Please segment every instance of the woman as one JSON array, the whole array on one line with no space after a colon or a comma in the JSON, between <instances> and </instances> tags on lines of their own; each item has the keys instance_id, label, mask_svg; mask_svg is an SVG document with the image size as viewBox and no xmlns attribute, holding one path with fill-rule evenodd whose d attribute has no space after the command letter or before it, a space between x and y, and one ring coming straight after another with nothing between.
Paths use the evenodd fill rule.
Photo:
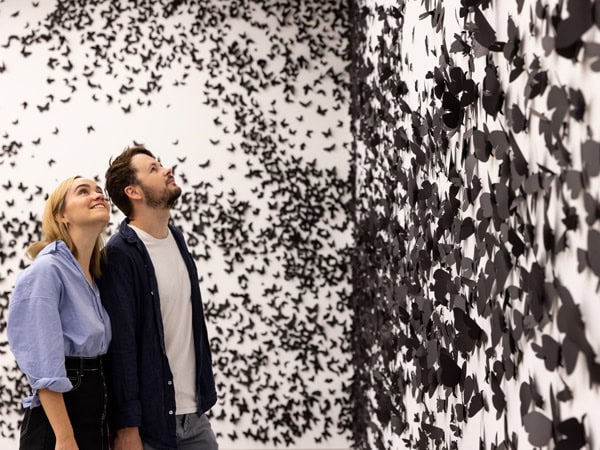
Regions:
<instances>
[{"instance_id":1,"label":"woman","mask_svg":"<svg viewBox=\"0 0 600 450\"><path fill-rule=\"evenodd\" d=\"M72 177L62 182L48 198L42 220L42 241L31 244L27 254L34 259L33 263L19 275L10 301L7 328L9 343L21 370L25 373L32 388L32 395L23 401L26 411L21 430L20 449L61 450L107 450L106 399L102 355L106 353L111 336L109 318L101 303L94 278L100 276L100 254L102 246L102 234L109 220L110 210L101 188L92 180L79 177Z\"/></svg>"}]
</instances>

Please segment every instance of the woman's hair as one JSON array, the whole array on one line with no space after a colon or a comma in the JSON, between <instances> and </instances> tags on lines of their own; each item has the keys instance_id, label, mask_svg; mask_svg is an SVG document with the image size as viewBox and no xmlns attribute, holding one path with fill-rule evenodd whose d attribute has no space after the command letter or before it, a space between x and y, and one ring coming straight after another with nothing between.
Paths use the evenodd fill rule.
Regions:
<instances>
[{"instance_id":1,"label":"woman's hair","mask_svg":"<svg viewBox=\"0 0 600 450\"><path fill-rule=\"evenodd\" d=\"M143 154L154 158L154 155L144 145L135 145L135 146L124 149L120 155L115 159L110 161L105 175L106 187L111 202L115 204L123 213L126 217L131 218L132 212L132 206L129 198L124 191L126 187L137 183L137 178L136 173L131 165L131 161L134 156L138 154Z\"/></svg>"},{"instance_id":2,"label":"woman's hair","mask_svg":"<svg viewBox=\"0 0 600 450\"><path fill-rule=\"evenodd\" d=\"M27 255L34 259L44 247L53 242L59 240L63 240L76 259L78 255L77 249L70 235L68 228L66 224L57 220L57 216L61 215L64 211L66 202L67 195L73 183L77 179L81 176L75 176L62 181L49 196L46 202L42 219L42 240L31 244L27 250ZM103 239L100 233L96 240L92 254L89 267L91 274L95 277L99 277L101 273L101 250L103 246Z\"/></svg>"}]
</instances>

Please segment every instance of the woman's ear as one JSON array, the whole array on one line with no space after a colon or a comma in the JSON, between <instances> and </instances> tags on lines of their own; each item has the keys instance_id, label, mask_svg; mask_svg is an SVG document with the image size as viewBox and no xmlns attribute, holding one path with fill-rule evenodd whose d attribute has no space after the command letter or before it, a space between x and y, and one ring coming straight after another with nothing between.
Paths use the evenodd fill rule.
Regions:
<instances>
[{"instance_id":1,"label":"woman's ear","mask_svg":"<svg viewBox=\"0 0 600 450\"><path fill-rule=\"evenodd\" d=\"M57 213L54 217L56 221L56 222L66 224L64 225L68 224L68 221L63 213Z\"/></svg>"}]
</instances>

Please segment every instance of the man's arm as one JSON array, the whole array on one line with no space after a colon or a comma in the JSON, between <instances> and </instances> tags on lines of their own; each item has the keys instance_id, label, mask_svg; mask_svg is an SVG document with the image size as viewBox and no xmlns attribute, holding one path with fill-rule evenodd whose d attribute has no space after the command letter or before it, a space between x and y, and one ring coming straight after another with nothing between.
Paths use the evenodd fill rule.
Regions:
<instances>
[{"instance_id":1,"label":"man's arm","mask_svg":"<svg viewBox=\"0 0 600 450\"><path fill-rule=\"evenodd\" d=\"M112 448L114 450L143 450L143 446L139 432L139 427L128 427L117 430L116 436Z\"/></svg>"}]
</instances>

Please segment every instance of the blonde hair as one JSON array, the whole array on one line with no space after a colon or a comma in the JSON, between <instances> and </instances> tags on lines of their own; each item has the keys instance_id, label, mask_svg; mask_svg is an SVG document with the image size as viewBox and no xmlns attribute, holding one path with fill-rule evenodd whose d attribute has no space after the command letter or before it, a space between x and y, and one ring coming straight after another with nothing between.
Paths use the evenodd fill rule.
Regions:
<instances>
[{"instance_id":1,"label":"blonde hair","mask_svg":"<svg viewBox=\"0 0 600 450\"><path fill-rule=\"evenodd\" d=\"M62 222L57 220L57 216L61 215L64 211L68 192L76 179L81 178L81 176L75 176L62 181L49 196L46 202L42 219L42 240L31 244L27 250L27 255L33 259L38 255L40 251L50 243L60 240L63 240L76 259L78 255L77 249L70 235L67 225ZM103 239L101 233L97 238L92 252L89 269L92 275L97 278L101 276L101 251L103 247Z\"/></svg>"}]
</instances>

